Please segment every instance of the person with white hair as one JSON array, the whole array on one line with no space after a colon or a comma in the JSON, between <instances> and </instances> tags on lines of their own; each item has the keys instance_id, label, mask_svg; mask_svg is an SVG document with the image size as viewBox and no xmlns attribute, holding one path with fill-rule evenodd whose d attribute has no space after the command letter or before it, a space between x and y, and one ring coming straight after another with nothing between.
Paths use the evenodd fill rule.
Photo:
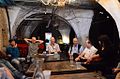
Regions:
<instances>
[{"instance_id":1,"label":"person with white hair","mask_svg":"<svg viewBox=\"0 0 120 79\"><path fill-rule=\"evenodd\" d=\"M50 39L50 44L47 45L46 50L47 51L49 52L47 53L57 53L61 52L59 45L56 43L55 44L55 39L56 38L52 37Z\"/></svg>"},{"instance_id":2,"label":"person with white hair","mask_svg":"<svg viewBox=\"0 0 120 79\"><path fill-rule=\"evenodd\" d=\"M49 54L54 54L54 57L52 58L59 60L60 60L60 56L61 52L59 45L60 44L55 43L55 38L53 37L50 38L50 43L47 45L46 50Z\"/></svg>"}]
</instances>

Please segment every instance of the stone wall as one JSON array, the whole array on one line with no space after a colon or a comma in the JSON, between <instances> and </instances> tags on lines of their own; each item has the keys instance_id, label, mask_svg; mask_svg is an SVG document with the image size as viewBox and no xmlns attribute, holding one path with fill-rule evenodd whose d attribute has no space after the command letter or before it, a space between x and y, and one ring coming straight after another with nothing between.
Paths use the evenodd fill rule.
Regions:
<instances>
[{"instance_id":1,"label":"stone wall","mask_svg":"<svg viewBox=\"0 0 120 79\"><path fill-rule=\"evenodd\" d=\"M71 25L80 41L80 43L83 43L85 39L86 36L88 36L90 27L91 25L93 14L94 14L92 10L79 9L71 8L59 8L58 10L57 8L56 14L66 19ZM48 8L45 10L44 6L43 8L39 7L31 6L27 7L29 6L25 7L26 6L22 7L18 7L12 6L13 7L9 7L9 9L8 9L11 22L12 34L12 36L14 36L16 32L16 30L20 23L27 17L33 14L38 13L50 13L52 12L52 8ZM14 21L13 19L14 17Z\"/></svg>"},{"instance_id":2,"label":"stone wall","mask_svg":"<svg viewBox=\"0 0 120 79\"><path fill-rule=\"evenodd\" d=\"M8 27L7 29L8 23L7 16L5 8L0 8L0 50L4 49L2 48L8 45Z\"/></svg>"}]
</instances>

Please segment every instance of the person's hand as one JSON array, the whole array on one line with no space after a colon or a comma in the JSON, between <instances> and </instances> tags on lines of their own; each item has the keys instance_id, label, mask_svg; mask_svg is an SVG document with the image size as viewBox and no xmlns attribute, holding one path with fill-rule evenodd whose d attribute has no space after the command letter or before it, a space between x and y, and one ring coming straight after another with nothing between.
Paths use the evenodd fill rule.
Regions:
<instances>
[{"instance_id":1,"label":"person's hand","mask_svg":"<svg viewBox=\"0 0 120 79\"><path fill-rule=\"evenodd\" d=\"M17 43L15 46L12 47L16 48L17 47Z\"/></svg>"},{"instance_id":2,"label":"person's hand","mask_svg":"<svg viewBox=\"0 0 120 79\"><path fill-rule=\"evenodd\" d=\"M85 57L81 57L81 59L87 59Z\"/></svg>"},{"instance_id":3,"label":"person's hand","mask_svg":"<svg viewBox=\"0 0 120 79\"><path fill-rule=\"evenodd\" d=\"M74 60L77 61L81 59L78 57Z\"/></svg>"},{"instance_id":4,"label":"person's hand","mask_svg":"<svg viewBox=\"0 0 120 79\"><path fill-rule=\"evenodd\" d=\"M37 41L41 44L45 42L42 40L35 40Z\"/></svg>"},{"instance_id":5,"label":"person's hand","mask_svg":"<svg viewBox=\"0 0 120 79\"><path fill-rule=\"evenodd\" d=\"M8 57L11 57L10 53L9 55L8 53Z\"/></svg>"},{"instance_id":6,"label":"person's hand","mask_svg":"<svg viewBox=\"0 0 120 79\"><path fill-rule=\"evenodd\" d=\"M90 63L92 60L92 58L88 58L90 59L87 59L86 64L90 64Z\"/></svg>"},{"instance_id":7,"label":"person's hand","mask_svg":"<svg viewBox=\"0 0 120 79\"><path fill-rule=\"evenodd\" d=\"M50 51L55 53L57 51L55 50Z\"/></svg>"},{"instance_id":8,"label":"person's hand","mask_svg":"<svg viewBox=\"0 0 120 79\"><path fill-rule=\"evenodd\" d=\"M112 71L113 69L113 73L117 73L120 72L120 68L113 68Z\"/></svg>"},{"instance_id":9,"label":"person's hand","mask_svg":"<svg viewBox=\"0 0 120 79\"><path fill-rule=\"evenodd\" d=\"M30 39L24 38L25 41L28 42L30 41L31 43L32 39Z\"/></svg>"},{"instance_id":10,"label":"person's hand","mask_svg":"<svg viewBox=\"0 0 120 79\"><path fill-rule=\"evenodd\" d=\"M60 53L63 51L59 50L56 52Z\"/></svg>"},{"instance_id":11,"label":"person's hand","mask_svg":"<svg viewBox=\"0 0 120 79\"><path fill-rule=\"evenodd\" d=\"M32 39L28 39L28 41L32 41Z\"/></svg>"}]
</instances>

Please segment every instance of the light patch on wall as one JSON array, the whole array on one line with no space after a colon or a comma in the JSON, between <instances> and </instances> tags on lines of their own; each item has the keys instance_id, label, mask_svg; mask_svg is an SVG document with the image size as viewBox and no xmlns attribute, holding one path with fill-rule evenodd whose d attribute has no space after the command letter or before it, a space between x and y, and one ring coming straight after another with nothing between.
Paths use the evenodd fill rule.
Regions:
<instances>
[{"instance_id":1,"label":"light patch on wall","mask_svg":"<svg viewBox=\"0 0 120 79\"><path fill-rule=\"evenodd\" d=\"M15 22L17 17L20 10L20 8L18 7L14 7L10 6L12 7L8 7L8 11L10 20L10 25L12 31L12 28Z\"/></svg>"},{"instance_id":2,"label":"light patch on wall","mask_svg":"<svg viewBox=\"0 0 120 79\"><path fill-rule=\"evenodd\" d=\"M63 43L68 44L69 44L70 40L69 41L69 36L63 35L62 37Z\"/></svg>"},{"instance_id":3,"label":"light patch on wall","mask_svg":"<svg viewBox=\"0 0 120 79\"><path fill-rule=\"evenodd\" d=\"M62 39L63 43L68 44L69 44L70 40L69 37L70 31L69 27L68 29L60 30L59 30L62 36Z\"/></svg>"}]
</instances>

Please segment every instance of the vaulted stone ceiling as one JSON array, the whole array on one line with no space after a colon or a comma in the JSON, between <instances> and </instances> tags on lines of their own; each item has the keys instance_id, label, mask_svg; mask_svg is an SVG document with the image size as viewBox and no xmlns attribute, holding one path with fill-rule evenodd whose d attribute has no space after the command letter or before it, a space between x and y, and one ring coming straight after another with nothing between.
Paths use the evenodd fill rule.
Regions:
<instances>
[{"instance_id":1,"label":"vaulted stone ceiling","mask_svg":"<svg viewBox=\"0 0 120 79\"><path fill-rule=\"evenodd\" d=\"M92 9L96 8L96 1L94 0L74 0L76 1L66 6L70 6L80 8L88 9ZM38 0L14 0L15 2L15 4L20 5L33 6L37 6L35 5L41 6L45 6Z\"/></svg>"}]
</instances>

